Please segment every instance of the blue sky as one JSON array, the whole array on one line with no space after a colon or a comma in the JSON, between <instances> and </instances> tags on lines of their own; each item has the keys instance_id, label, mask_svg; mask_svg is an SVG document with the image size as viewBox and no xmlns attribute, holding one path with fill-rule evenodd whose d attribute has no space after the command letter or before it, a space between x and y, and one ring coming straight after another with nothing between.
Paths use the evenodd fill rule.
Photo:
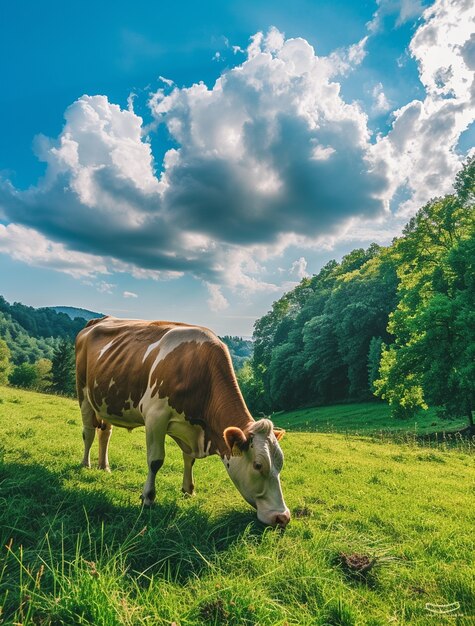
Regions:
<instances>
[{"instance_id":1,"label":"blue sky","mask_svg":"<svg viewBox=\"0 0 475 626\"><path fill-rule=\"evenodd\" d=\"M475 45L473 4L462 0L380 0L376 2L298 2L159 2L3 3L0 16L0 48L2 91L0 106L0 294L34 306L73 305L126 317L180 320L208 325L220 333L251 335L253 321L268 310L274 300L308 274L316 273L325 262L374 241L387 245L417 208L434 196L450 192L453 176L473 147Z\"/></svg>"}]
</instances>

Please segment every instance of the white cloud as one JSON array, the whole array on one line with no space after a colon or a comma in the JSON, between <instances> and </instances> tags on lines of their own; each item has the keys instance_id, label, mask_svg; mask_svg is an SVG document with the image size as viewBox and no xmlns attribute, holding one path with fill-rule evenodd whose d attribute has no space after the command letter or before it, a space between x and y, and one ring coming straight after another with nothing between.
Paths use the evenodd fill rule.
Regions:
<instances>
[{"instance_id":1,"label":"white cloud","mask_svg":"<svg viewBox=\"0 0 475 626\"><path fill-rule=\"evenodd\" d=\"M210 297L207 301L209 307L211 311L218 312L223 311L229 307L229 303L222 293L219 285L209 283L205 283L209 293Z\"/></svg>"},{"instance_id":2,"label":"white cloud","mask_svg":"<svg viewBox=\"0 0 475 626\"><path fill-rule=\"evenodd\" d=\"M165 84L170 87L174 85L174 81L160 75L159 78L159 80Z\"/></svg>"},{"instance_id":3,"label":"white cloud","mask_svg":"<svg viewBox=\"0 0 475 626\"><path fill-rule=\"evenodd\" d=\"M37 139L37 152L47 164L46 176L37 186L22 192L0 179L0 209L9 225L0 230L0 248L18 259L87 278L110 272L129 272L138 278L169 279L190 273L207 284L211 306L222 311L228 303L219 286L238 293L276 292L280 289L268 279L267 263L292 245L327 246L359 227L364 237L373 223L375 232L384 232L389 204L396 191L404 190L408 199L402 210L409 213L432 196L446 192L460 163L454 147L473 116L473 10L469 3L439 0L424 13L409 50L418 63L426 98L412 101L395 112L392 129L386 137L372 138L361 103L345 102L340 87L341 76L363 61L367 51L367 37L324 58L302 38L287 39L276 29L252 36L245 61L223 73L211 88L202 83L179 89L171 80L160 77L165 86L152 95L149 104L155 122L146 126L133 109L132 93L126 111L102 96L82 96L66 110L64 127L57 140ZM144 137L160 124L165 124L176 146L166 152L162 165L154 162L150 143ZM380 12L396 7L401 21L418 11L419 2L380 2ZM390 106L380 83L374 87L374 110L385 113ZM307 271L301 258L293 270L297 277ZM38 242L33 253L25 244L28 236Z\"/></svg>"},{"instance_id":4,"label":"white cloud","mask_svg":"<svg viewBox=\"0 0 475 626\"><path fill-rule=\"evenodd\" d=\"M420 0L377 0L378 7L373 16L371 21L367 25L368 30L372 33L376 33L382 29L384 20L387 16L396 16L396 27L400 26L408 21L422 15L424 8L424 3Z\"/></svg>"},{"instance_id":5,"label":"white cloud","mask_svg":"<svg viewBox=\"0 0 475 626\"><path fill-rule=\"evenodd\" d=\"M439 0L424 12L422 22L411 41L410 52L418 63L420 78L426 92L424 100L414 100L394 112L394 120L391 131L377 143L375 151L379 158L390 165L391 185L388 192L388 197L392 196L398 188L404 189L408 198L399 208L400 216L409 216L432 197L450 192L455 174L461 166L462 157L457 154L456 147L461 134L466 130L475 117L475 103L472 92L473 72L463 54L471 37L475 21L475 4L456 0Z\"/></svg>"},{"instance_id":6,"label":"white cloud","mask_svg":"<svg viewBox=\"0 0 475 626\"><path fill-rule=\"evenodd\" d=\"M98 292L112 295L116 285L105 281L101 281L95 285Z\"/></svg>"},{"instance_id":7,"label":"white cloud","mask_svg":"<svg viewBox=\"0 0 475 626\"><path fill-rule=\"evenodd\" d=\"M0 181L0 204L9 220L42 232L44 236L80 252L100 256L112 271L127 271L153 278L173 277L188 272L211 283L229 283L248 292L277 289L250 271L246 260L261 247L269 257L289 235L315 236L336 231L353 215L380 215L385 209L383 198L387 184L385 171L374 166L365 115L357 104L344 102L333 76L361 58L364 41L332 57L319 57L304 39L287 39L275 28L252 36L247 59L235 68L224 72L211 89L200 83L187 88L174 88L167 96L162 88L155 93L149 102L157 123L165 123L178 146L166 152L161 172L157 177L150 144L144 139L142 119L134 113L131 99L128 111L110 103L105 96L83 96L67 109L65 127L56 141L39 138L36 151L47 164L46 177L37 187L24 192ZM230 264L237 270L233 273L226 271ZM334 183L344 178L345 186Z\"/></svg>"},{"instance_id":8,"label":"white cloud","mask_svg":"<svg viewBox=\"0 0 475 626\"><path fill-rule=\"evenodd\" d=\"M300 280L304 278L309 276L307 269L307 260L302 256L297 260L293 262L289 273L296 275Z\"/></svg>"},{"instance_id":9,"label":"white cloud","mask_svg":"<svg viewBox=\"0 0 475 626\"><path fill-rule=\"evenodd\" d=\"M138 298L138 294L137 294L133 292L128 291L124 291L123 293L123 297L126 298Z\"/></svg>"},{"instance_id":10,"label":"white cloud","mask_svg":"<svg viewBox=\"0 0 475 626\"><path fill-rule=\"evenodd\" d=\"M373 88L371 94L373 99L372 112L376 114L387 113L391 108L391 104L388 100L384 92L382 83L378 82Z\"/></svg>"},{"instance_id":11,"label":"white cloud","mask_svg":"<svg viewBox=\"0 0 475 626\"><path fill-rule=\"evenodd\" d=\"M0 224L0 253L7 254L15 260L34 266L61 271L76 278L91 277L99 273L108 274L107 265L101 257L68 250L63 244L52 242L34 229L15 224L4 225Z\"/></svg>"}]
</instances>

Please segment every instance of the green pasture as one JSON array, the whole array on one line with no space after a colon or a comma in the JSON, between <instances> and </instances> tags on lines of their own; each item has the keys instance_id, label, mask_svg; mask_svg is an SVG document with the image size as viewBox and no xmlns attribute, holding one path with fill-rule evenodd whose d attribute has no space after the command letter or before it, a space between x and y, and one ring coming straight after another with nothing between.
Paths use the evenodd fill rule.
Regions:
<instances>
[{"instance_id":1,"label":"green pasture","mask_svg":"<svg viewBox=\"0 0 475 626\"><path fill-rule=\"evenodd\" d=\"M0 468L0 624L52 626L72 625L119 626L288 625L427 625L475 623L474 554L475 483L473 444L457 437L449 442L424 444L414 438L403 443L336 432L291 432L289 414L276 416L276 421L290 429L281 443L286 457L282 478L284 496L294 517L285 532L263 528L231 483L218 457L195 463L196 498L185 498L180 494L182 466L181 453L170 440L165 464L157 476L157 504L150 510L141 509L139 497L146 473L144 432L115 429L111 441L111 474L79 467L82 451L80 414L75 401L0 386L0 421L2 450ZM362 574L344 563L355 553L373 566ZM342 407L331 408L342 417ZM304 422L295 425L303 431Z\"/></svg>"},{"instance_id":2,"label":"green pasture","mask_svg":"<svg viewBox=\"0 0 475 626\"><path fill-rule=\"evenodd\" d=\"M382 402L375 401L371 402L339 404L330 406L305 408L292 411L275 413L272 417L275 424L283 428L294 431L361 434L366 435L386 434L416 436L428 435L436 432L443 433L452 433L462 429L467 426L467 421L462 418L454 419L444 419L438 416L435 408L419 411L415 418L409 420L392 418L390 406Z\"/></svg>"}]
</instances>

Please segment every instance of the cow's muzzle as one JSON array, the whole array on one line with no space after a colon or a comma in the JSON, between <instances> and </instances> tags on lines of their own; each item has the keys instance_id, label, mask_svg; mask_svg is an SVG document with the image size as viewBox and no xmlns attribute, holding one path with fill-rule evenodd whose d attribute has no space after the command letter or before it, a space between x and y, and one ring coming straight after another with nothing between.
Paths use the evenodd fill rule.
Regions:
<instances>
[{"instance_id":1,"label":"cow's muzzle","mask_svg":"<svg viewBox=\"0 0 475 626\"><path fill-rule=\"evenodd\" d=\"M290 521L290 512L287 508L285 511L275 512L267 512L263 515L258 513L258 517L261 522L267 525L274 527L278 527L284 529Z\"/></svg>"}]
</instances>

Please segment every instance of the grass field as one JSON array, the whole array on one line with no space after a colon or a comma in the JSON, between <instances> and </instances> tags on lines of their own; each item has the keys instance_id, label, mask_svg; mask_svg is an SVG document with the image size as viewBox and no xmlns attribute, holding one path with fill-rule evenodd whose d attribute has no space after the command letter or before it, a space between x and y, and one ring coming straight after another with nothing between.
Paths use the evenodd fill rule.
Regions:
<instances>
[{"instance_id":1,"label":"grass field","mask_svg":"<svg viewBox=\"0 0 475 626\"><path fill-rule=\"evenodd\" d=\"M286 456L282 479L284 494L293 517L285 533L263 528L230 482L218 458L201 460L195 465L196 498L183 498L180 493L182 467L181 454L173 442L168 443L166 463L157 476L157 504L150 510L141 509L139 497L146 473L144 432L115 429L111 442L111 474L79 467L82 451L80 412L73 400L0 387L0 423L3 446L0 473L1 552L0 557L0 623L28 625L187 625L296 625L475 624L474 554L474 458L472 445L459 439L448 444L393 443L380 439L348 434L289 432L281 442ZM342 554L367 556L374 567L363 575L346 565ZM443 615L437 606L454 603L452 613Z\"/></svg>"},{"instance_id":2,"label":"grass field","mask_svg":"<svg viewBox=\"0 0 475 626\"><path fill-rule=\"evenodd\" d=\"M314 407L273 414L272 418L276 425L292 431L319 432L335 432L355 434L375 434L379 433L397 435L424 436L435 432L456 431L465 428L468 423L463 419L442 419L438 417L435 409L420 411L414 419L410 420L395 419L391 417L389 405L381 402L365 402L367 403L342 404L324 407Z\"/></svg>"}]
</instances>

